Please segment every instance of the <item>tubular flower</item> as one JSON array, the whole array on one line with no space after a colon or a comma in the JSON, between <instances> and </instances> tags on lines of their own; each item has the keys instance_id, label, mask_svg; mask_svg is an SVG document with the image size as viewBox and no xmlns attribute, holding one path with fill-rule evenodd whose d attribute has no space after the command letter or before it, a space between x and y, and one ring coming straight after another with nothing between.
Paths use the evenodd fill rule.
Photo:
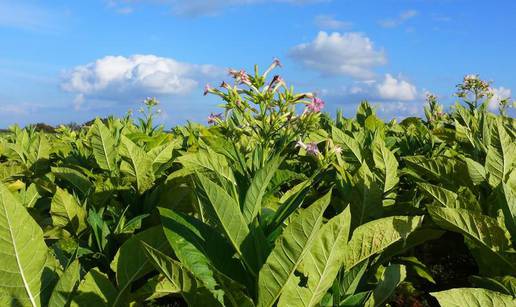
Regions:
<instances>
[{"instance_id":1,"label":"tubular flower","mask_svg":"<svg viewBox=\"0 0 516 307\"><path fill-rule=\"evenodd\" d=\"M279 59L278 58L274 58L271 64L264 73L264 77L266 77L271 71L277 67L282 67L282 65Z\"/></svg>"},{"instance_id":2,"label":"tubular flower","mask_svg":"<svg viewBox=\"0 0 516 307\"><path fill-rule=\"evenodd\" d=\"M316 156L320 153L318 148L317 144L313 142L309 143L306 144L301 141L297 141L295 146L296 148L298 147L304 149L309 155Z\"/></svg>"},{"instance_id":3,"label":"tubular flower","mask_svg":"<svg viewBox=\"0 0 516 307\"><path fill-rule=\"evenodd\" d=\"M316 156L319 154L319 150L316 143L310 143L306 144L306 151L309 155Z\"/></svg>"},{"instance_id":4,"label":"tubular flower","mask_svg":"<svg viewBox=\"0 0 516 307\"><path fill-rule=\"evenodd\" d=\"M315 97L311 100L313 101L307 105L307 109L311 112L316 113L320 112L324 107L325 104L323 100L317 97Z\"/></svg>"},{"instance_id":5,"label":"tubular flower","mask_svg":"<svg viewBox=\"0 0 516 307\"><path fill-rule=\"evenodd\" d=\"M204 92L203 95L205 96L212 91L212 88L209 83L207 84L206 84L204 88Z\"/></svg>"},{"instance_id":6,"label":"tubular flower","mask_svg":"<svg viewBox=\"0 0 516 307\"><path fill-rule=\"evenodd\" d=\"M250 79L247 73L243 70L238 71L233 69L229 69L229 75L230 75L238 82L243 83L249 85L251 84Z\"/></svg>"},{"instance_id":7,"label":"tubular flower","mask_svg":"<svg viewBox=\"0 0 516 307\"><path fill-rule=\"evenodd\" d=\"M218 114L212 113L208 116L208 124L215 124L219 121L222 120L222 113L216 113Z\"/></svg>"}]
</instances>

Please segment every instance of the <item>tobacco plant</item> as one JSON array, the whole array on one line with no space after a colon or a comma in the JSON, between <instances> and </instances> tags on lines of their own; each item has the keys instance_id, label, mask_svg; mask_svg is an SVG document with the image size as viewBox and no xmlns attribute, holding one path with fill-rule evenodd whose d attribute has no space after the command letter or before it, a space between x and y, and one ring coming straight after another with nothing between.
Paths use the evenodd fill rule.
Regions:
<instances>
[{"instance_id":1,"label":"tobacco plant","mask_svg":"<svg viewBox=\"0 0 516 307\"><path fill-rule=\"evenodd\" d=\"M0 302L6 306L381 306L515 306L516 298L516 121L507 115L508 101L500 102L497 114L488 108L493 96L489 83L469 74L457 88L457 102L447 113L435 95L428 95L424 119L416 118L386 122L377 117L373 106L366 102L361 103L354 118L345 118L340 111L334 118L323 112L324 102L315 93L297 93L278 75L270 76L282 64L276 59L262 74L256 66L252 75L242 70L229 70L232 82L224 82L217 88L206 86L205 93L221 97L223 112L208 116L208 125L189 123L166 132L163 126L154 124L159 101L148 97L136 120L131 113L122 118L98 118L75 130L63 125L51 133L13 126L0 139Z\"/></svg>"}]
</instances>

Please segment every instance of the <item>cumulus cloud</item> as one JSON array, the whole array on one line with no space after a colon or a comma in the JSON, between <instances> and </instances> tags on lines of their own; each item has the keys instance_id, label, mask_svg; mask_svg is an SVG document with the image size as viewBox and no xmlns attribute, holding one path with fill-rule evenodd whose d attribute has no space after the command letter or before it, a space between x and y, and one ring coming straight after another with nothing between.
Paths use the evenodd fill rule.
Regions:
<instances>
[{"instance_id":1,"label":"cumulus cloud","mask_svg":"<svg viewBox=\"0 0 516 307\"><path fill-rule=\"evenodd\" d=\"M156 3L169 6L174 14L189 16L194 16L213 15L221 12L224 8L249 5L268 3L281 3L296 4L300 5L321 2L328 2L332 0L212 0L208 1L204 0L162 0L158 1L152 0L109 0L107 5L113 8L126 7L131 4L137 3Z\"/></svg>"},{"instance_id":2,"label":"cumulus cloud","mask_svg":"<svg viewBox=\"0 0 516 307\"><path fill-rule=\"evenodd\" d=\"M393 28L399 26L409 20L417 16L418 15L418 11L414 10L409 10L402 12L395 18L385 19L378 22L382 27L387 28Z\"/></svg>"},{"instance_id":3,"label":"cumulus cloud","mask_svg":"<svg viewBox=\"0 0 516 307\"><path fill-rule=\"evenodd\" d=\"M492 88L491 90L493 95L490 101L489 102L489 109L493 110L497 110L500 102L505 99L509 99L511 97L512 93L511 89L510 89L503 87L499 87L497 88Z\"/></svg>"},{"instance_id":4,"label":"cumulus cloud","mask_svg":"<svg viewBox=\"0 0 516 307\"><path fill-rule=\"evenodd\" d=\"M415 86L407 81L399 79L394 78L391 74L386 74L384 80L376 87L380 98L384 99L393 100L398 100L405 101L414 100L417 95L417 91Z\"/></svg>"},{"instance_id":5,"label":"cumulus cloud","mask_svg":"<svg viewBox=\"0 0 516 307\"><path fill-rule=\"evenodd\" d=\"M351 22L339 20L334 17L336 16L328 15L319 15L315 17L314 22L316 26L320 29L329 30L334 30L347 29L351 28L352 24Z\"/></svg>"},{"instance_id":6,"label":"cumulus cloud","mask_svg":"<svg viewBox=\"0 0 516 307\"><path fill-rule=\"evenodd\" d=\"M172 95L186 95L198 87L200 82L221 78L224 72L221 68L211 65L200 65L181 62L170 58L159 57L154 55L134 55L129 57L119 56L107 56L85 65L78 66L64 73L62 88L66 91L76 94L75 103L76 107L81 105L87 98L114 100L123 100L129 97L135 98L149 96Z\"/></svg>"},{"instance_id":7,"label":"cumulus cloud","mask_svg":"<svg viewBox=\"0 0 516 307\"><path fill-rule=\"evenodd\" d=\"M312 42L298 45L291 49L290 54L294 59L300 62L305 66L316 70L324 74L345 75L361 79L371 79L374 75L372 69L377 66L385 64L387 61L383 50L376 50L373 43L369 38L362 34L353 32L342 34L335 32L330 34L321 30Z\"/></svg>"}]
</instances>

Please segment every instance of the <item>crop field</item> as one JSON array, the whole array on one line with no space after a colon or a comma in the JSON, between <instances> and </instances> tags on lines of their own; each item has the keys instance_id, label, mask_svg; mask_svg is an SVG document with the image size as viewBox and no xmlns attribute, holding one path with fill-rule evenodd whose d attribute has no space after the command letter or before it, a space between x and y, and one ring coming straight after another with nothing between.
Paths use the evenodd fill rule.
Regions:
<instances>
[{"instance_id":1,"label":"crop field","mask_svg":"<svg viewBox=\"0 0 516 307\"><path fill-rule=\"evenodd\" d=\"M167 130L155 123L159 101L148 97L138 114L119 117L99 118L83 126L61 126L50 132L31 126L21 128L15 125L0 134L0 306L231 306L235 307L308 306L469 306L487 307L516 306L516 120L506 114L511 102L503 99L494 113L488 107L492 95L488 83L470 74L456 88L457 103L447 112L434 95L428 95L423 118L383 121L367 101L361 103L352 119L325 109L323 100L311 93L296 93L281 77L268 75L277 63L273 63L265 73L248 74L243 71L229 71L234 80L217 88L205 87L205 95L216 95L222 104L220 113L209 115L207 125L190 123Z\"/></svg>"}]
</instances>

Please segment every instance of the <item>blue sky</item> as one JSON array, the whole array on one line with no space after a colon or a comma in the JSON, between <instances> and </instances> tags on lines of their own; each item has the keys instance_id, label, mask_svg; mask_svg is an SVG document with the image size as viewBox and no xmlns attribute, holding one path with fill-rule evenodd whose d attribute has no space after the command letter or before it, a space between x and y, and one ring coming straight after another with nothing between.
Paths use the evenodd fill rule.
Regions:
<instances>
[{"instance_id":1,"label":"blue sky","mask_svg":"<svg viewBox=\"0 0 516 307\"><path fill-rule=\"evenodd\" d=\"M290 84L300 91L314 91L326 101L328 112L340 108L348 115L352 115L359 100L367 99L376 105L381 116L385 118L421 115L425 92L430 91L438 95L445 104L452 104L454 87L465 74L480 74L481 78L494 81L493 87L497 97L511 96L516 89L514 50L516 46L516 24L513 20L516 9L516 1L436 0L387 0L383 1L319 0L132 0L44 1L0 0L0 128L16 122L22 124L44 122L54 124L85 121L97 116L122 115L129 109L138 109L143 98L150 96L159 97L163 111L161 120L167 127L190 120L204 122L209 112L217 110L217 97L202 97L204 83L215 85L227 78L226 69L230 67L251 70L254 63L266 68L275 56L282 61L284 67L277 71Z\"/></svg>"}]
</instances>

